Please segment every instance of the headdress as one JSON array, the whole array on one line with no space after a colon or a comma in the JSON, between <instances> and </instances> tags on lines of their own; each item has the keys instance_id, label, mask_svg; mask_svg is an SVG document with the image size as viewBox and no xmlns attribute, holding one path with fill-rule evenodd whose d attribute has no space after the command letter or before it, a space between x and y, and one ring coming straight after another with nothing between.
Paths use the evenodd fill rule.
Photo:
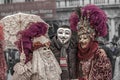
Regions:
<instances>
[{"instance_id":1,"label":"headdress","mask_svg":"<svg viewBox=\"0 0 120 80\"><path fill-rule=\"evenodd\" d=\"M48 28L49 28L47 23L41 22L35 22L37 23L33 23L28 26L25 30L18 32L19 39L17 39L19 40L15 42L17 43L15 43L20 51L22 52L22 48L21 43L23 44L23 49L26 57L26 61L27 63L30 59L31 61L32 55L31 53L33 52L33 40L35 37L39 37L43 35L45 36L47 33Z\"/></svg>"},{"instance_id":2,"label":"headdress","mask_svg":"<svg viewBox=\"0 0 120 80\"><path fill-rule=\"evenodd\" d=\"M105 36L107 33L107 22L106 24L107 20L107 17L104 11L98 7L94 5L88 5L78 10L82 11L81 12L80 14L72 13L70 17L70 26L72 30L77 30L79 34L80 31L80 34L85 32L91 35L98 36Z\"/></svg>"}]
</instances>

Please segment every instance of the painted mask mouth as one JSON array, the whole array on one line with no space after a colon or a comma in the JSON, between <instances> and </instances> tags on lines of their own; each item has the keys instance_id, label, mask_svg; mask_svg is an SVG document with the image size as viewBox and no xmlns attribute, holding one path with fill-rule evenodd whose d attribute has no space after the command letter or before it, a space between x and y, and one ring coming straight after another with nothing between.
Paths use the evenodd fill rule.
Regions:
<instances>
[{"instance_id":1,"label":"painted mask mouth","mask_svg":"<svg viewBox=\"0 0 120 80\"><path fill-rule=\"evenodd\" d=\"M61 40L64 41L68 38L62 37Z\"/></svg>"},{"instance_id":2,"label":"painted mask mouth","mask_svg":"<svg viewBox=\"0 0 120 80\"><path fill-rule=\"evenodd\" d=\"M81 45L86 45L86 43L81 43Z\"/></svg>"},{"instance_id":3,"label":"painted mask mouth","mask_svg":"<svg viewBox=\"0 0 120 80\"><path fill-rule=\"evenodd\" d=\"M81 47L85 47L84 48L88 45L85 43L81 43Z\"/></svg>"}]
</instances>

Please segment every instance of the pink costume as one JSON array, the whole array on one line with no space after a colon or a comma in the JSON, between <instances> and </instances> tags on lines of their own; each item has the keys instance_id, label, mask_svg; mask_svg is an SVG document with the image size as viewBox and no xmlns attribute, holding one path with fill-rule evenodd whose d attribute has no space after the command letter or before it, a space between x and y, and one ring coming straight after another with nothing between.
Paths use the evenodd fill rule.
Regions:
<instances>
[{"instance_id":1,"label":"pink costume","mask_svg":"<svg viewBox=\"0 0 120 80\"><path fill-rule=\"evenodd\" d=\"M105 36L107 33L107 28L106 24L107 18L105 12L98 7L94 5L88 5L83 7L80 9L79 7L79 12L73 12L70 18L70 22L71 28L73 31L77 31L78 41L78 55L77 53L78 59L78 76L79 80L112 80L112 69L110 61L106 54L106 53L103 49L99 48L98 43L96 40L96 37L103 36Z\"/></svg>"}]
</instances>

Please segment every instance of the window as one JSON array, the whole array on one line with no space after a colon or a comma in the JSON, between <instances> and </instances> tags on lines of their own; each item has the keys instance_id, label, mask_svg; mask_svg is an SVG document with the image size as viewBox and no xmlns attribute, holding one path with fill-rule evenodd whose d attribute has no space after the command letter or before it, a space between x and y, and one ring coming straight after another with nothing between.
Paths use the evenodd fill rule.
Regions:
<instances>
[{"instance_id":1,"label":"window","mask_svg":"<svg viewBox=\"0 0 120 80\"><path fill-rule=\"evenodd\" d=\"M101 4L105 3L105 0L94 0L94 3L97 4Z\"/></svg>"},{"instance_id":2,"label":"window","mask_svg":"<svg viewBox=\"0 0 120 80\"><path fill-rule=\"evenodd\" d=\"M65 0L65 6L67 6L67 0Z\"/></svg>"},{"instance_id":3,"label":"window","mask_svg":"<svg viewBox=\"0 0 120 80\"><path fill-rule=\"evenodd\" d=\"M31 2L35 0L33 0L25 0L25 2Z\"/></svg>"},{"instance_id":4,"label":"window","mask_svg":"<svg viewBox=\"0 0 120 80\"><path fill-rule=\"evenodd\" d=\"M56 3L58 8L59 6L60 8L60 1L57 1Z\"/></svg>"},{"instance_id":5,"label":"window","mask_svg":"<svg viewBox=\"0 0 120 80\"><path fill-rule=\"evenodd\" d=\"M74 6L79 5L79 0L69 0L69 4L70 6Z\"/></svg>"},{"instance_id":6,"label":"window","mask_svg":"<svg viewBox=\"0 0 120 80\"><path fill-rule=\"evenodd\" d=\"M11 0L4 0L5 5L6 4L14 2Z\"/></svg>"}]
</instances>

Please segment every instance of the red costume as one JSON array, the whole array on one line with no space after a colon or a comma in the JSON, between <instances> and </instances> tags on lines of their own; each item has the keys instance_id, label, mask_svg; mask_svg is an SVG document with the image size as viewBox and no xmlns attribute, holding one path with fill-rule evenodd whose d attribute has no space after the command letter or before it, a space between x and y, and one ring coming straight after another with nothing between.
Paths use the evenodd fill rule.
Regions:
<instances>
[{"instance_id":1,"label":"red costume","mask_svg":"<svg viewBox=\"0 0 120 80\"><path fill-rule=\"evenodd\" d=\"M4 39L3 34L3 29L1 25L0 26L0 80L6 80L6 74L5 76L7 68L4 54L3 49L3 43Z\"/></svg>"}]
</instances>

